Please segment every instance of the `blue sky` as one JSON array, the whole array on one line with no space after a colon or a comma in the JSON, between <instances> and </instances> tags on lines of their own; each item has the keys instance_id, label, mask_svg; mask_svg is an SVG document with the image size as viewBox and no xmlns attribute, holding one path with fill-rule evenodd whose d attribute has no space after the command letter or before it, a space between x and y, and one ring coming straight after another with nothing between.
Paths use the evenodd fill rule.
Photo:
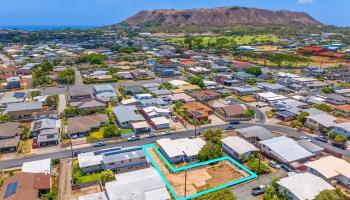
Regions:
<instances>
[{"instance_id":1,"label":"blue sky","mask_svg":"<svg viewBox=\"0 0 350 200\"><path fill-rule=\"evenodd\" d=\"M282 9L296 11L303 11L307 12L320 21L325 24L331 24L341 26L350 26L350 0L0 0L0 25L65 25L72 26L76 25L85 26L98 26L111 24L119 22L141 10L149 9L168 8L180 9L187 8L201 8L227 6L240 6L261 8L277 10Z\"/></svg>"}]
</instances>

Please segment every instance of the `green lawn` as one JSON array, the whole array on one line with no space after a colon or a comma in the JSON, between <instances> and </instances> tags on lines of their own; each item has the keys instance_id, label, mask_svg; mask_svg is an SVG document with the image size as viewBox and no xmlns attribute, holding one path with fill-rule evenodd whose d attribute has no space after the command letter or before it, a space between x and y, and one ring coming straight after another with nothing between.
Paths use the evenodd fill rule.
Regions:
<instances>
[{"instance_id":1,"label":"green lawn","mask_svg":"<svg viewBox=\"0 0 350 200\"><path fill-rule=\"evenodd\" d=\"M101 176L101 173L95 173L93 174L85 175L78 177L77 182L78 183L85 183L90 182L99 181Z\"/></svg>"},{"instance_id":2,"label":"green lawn","mask_svg":"<svg viewBox=\"0 0 350 200\"><path fill-rule=\"evenodd\" d=\"M103 139L103 131L105 127L102 127L97 131L92 132L89 134L90 135L86 137L86 140L91 141Z\"/></svg>"},{"instance_id":3,"label":"green lawn","mask_svg":"<svg viewBox=\"0 0 350 200\"><path fill-rule=\"evenodd\" d=\"M132 129L121 129L121 134L128 134L133 132Z\"/></svg>"}]
</instances>

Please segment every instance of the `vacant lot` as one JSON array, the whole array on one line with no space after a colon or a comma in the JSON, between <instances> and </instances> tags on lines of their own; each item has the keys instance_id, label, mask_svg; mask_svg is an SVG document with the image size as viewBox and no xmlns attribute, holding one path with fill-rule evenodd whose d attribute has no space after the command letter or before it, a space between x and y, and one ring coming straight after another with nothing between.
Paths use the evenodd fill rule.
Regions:
<instances>
[{"instance_id":1,"label":"vacant lot","mask_svg":"<svg viewBox=\"0 0 350 200\"><path fill-rule=\"evenodd\" d=\"M218 186L236 180L246 177L248 174L242 170L235 166L229 161L223 161L213 165L207 165L200 167L194 168L186 171L182 171L177 173L171 173L162 160L157 155L152 148L148 148L148 151L160 169L167 180L173 188L176 193L180 198L185 196L185 176L187 176L186 185L186 196L198 193L198 192Z\"/></svg>"}]
</instances>

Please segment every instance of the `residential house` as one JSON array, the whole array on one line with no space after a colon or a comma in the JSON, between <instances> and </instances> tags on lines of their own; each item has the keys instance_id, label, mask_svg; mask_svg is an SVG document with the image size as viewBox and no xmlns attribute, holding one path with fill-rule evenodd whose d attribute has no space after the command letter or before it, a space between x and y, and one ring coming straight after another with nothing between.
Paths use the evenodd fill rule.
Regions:
<instances>
[{"instance_id":1,"label":"residential house","mask_svg":"<svg viewBox=\"0 0 350 200\"><path fill-rule=\"evenodd\" d=\"M239 119L243 118L243 115L247 109L247 107L243 104L237 104L235 105L228 105L221 107L215 109L215 111L225 118L227 121Z\"/></svg>"},{"instance_id":2,"label":"residential house","mask_svg":"<svg viewBox=\"0 0 350 200\"><path fill-rule=\"evenodd\" d=\"M116 121L118 124L120 126L124 128L130 128L131 124L131 123L136 122L144 121L144 119L142 115L139 112L136 106L132 105L128 105L130 106L117 106L112 109L113 112L116 117Z\"/></svg>"},{"instance_id":3,"label":"residential house","mask_svg":"<svg viewBox=\"0 0 350 200\"><path fill-rule=\"evenodd\" d=\"M173 140L169 138L163 138L156 141L159 146L159 149L162 153L167 159L170 163L191 162L195 161L198 154L201 149L205 144L204 140L200 138L196 138L192 139L186 138L177 139Z\"/></svg>"},{"instance_id":4,"label":"residential house","mask_svg":"<svg viewBox=\"0 0 350 200\"><path fill-rule=\"evenodd\" d=\"M164 117L154 117L150 119L151 123L154 125L155 129L169 129L170 127L170 122L168 118Z\"/></svg>"},{"instance_id":5,"label":"residential house","mask_svg":"<svg viewBox=\"0 0 350 200\"><path fill-rule=\"evenodd\" d=\"M288 89L285 86L275 83L274 84L270 83L262 82L264 83L258 83L258 87L262 88L263 90L276 93L285 91Z\"/></svg>"},{"instance_id":6,"label":"residential house","mask_svg":"<svg viewBox=\"0 0 350 200\"><path fill-rule=\"evenodd\" d=\"M212 65L211 68L212 71L215 72L226 72L228 69L228 67L224 66Z\"/></svg>"},{"instance_id":7,"label":"residential house","mask_svg":"<svg viewBox=\"0 0 350 200\"><path fill-rule=\"evenodd\" d=\"M116 175L119 177L114 181L106 183L106 192L109 199L128 200L132 199L135 200L170 200L171 197L163 180L157 171L157 170L152 167L147 168Z\"/></svg>"},{"instance_id":8,"label":"residential house","mask_svg":"<svg viewBox=\"0 0 350 200\"><path fill-rule=\"evenodd\" d=\"M327 114L316 114L318 115L314 115L308 116L306 117L305 126L311 127L310 126L316 127L314 128L317 130L321 130L324 128L331 128L334 124L335 126L335 121L337 118L331 115Z\"/></svg>"},{"instance_id":9,"label":"residential house","mask_svg":"<svg viewBox=\"0 0 350 200\"><path fill-rule=\"evenodd\" d=\"M195 99L194 98L190 96L185 93L174 93L176 94L172 94L168 96L173 103L177 101L179 101L183 103L192 102L190 101L195 101Z\"/></svg>"},{"instance_id":10,"label":"residential house","mask_svg":"<svg viewBox=\"0 0 350 200\"><path fill-rule=\"evenodd\" d=\"M327 102L334 105L349 105L350 103L350 98L342 96L338 94L321 94L324 95L326 98L326 102Z\"/></svg>"},{"instance_id":11,"label":"residential house","mask_svg":"<svg viewBox=\"0 0 350 200\"><path fill-rule=\"evenodd\" d=\"M327 156L316 160L305 163L308 172L313 174L322 178L326 181L330 183L334 182L335 181L344 186L348 188L350 188L350 164L344 160L333 156Z\"/></svg>"},{"instance_id":12,"label":"residential house","mask_svg":"<svg viewBox=\"0 0 350 200\"><path fill-rule=\"evenodd\" d=\"M113 86L108 84L104 84L106 85L94 85L93 87L93 91L94 95L98 98L105 98L112 99L116 97L117 97L117 95L114 90Z\"/></svg>"},{"instance_id":13,"label":"residential house","mask_svg":"<svg viewBox=\"0 0 350 200\"><path fill-rule=\"evenodd\" d=\"M233 73L233 77L240 80L245 81L257 78L253 75L242 71L239 72L235 72Z\"/></svg>"},{"instance_id":14,"label":"residential house","mask_svg":"<svg viewBox=\"0 0 350 200\"><path fill-rule=\"evenodd\" d=\"M150 98L148 99L144 99L140 100L140 105L142 108L152 106L158 106L158 107L162 106L166 106L169 104L166 102L161 98Z\"/></svg>"},{"instance_id":15,"label":"residential house","mask_svg":"<svg viewBox=\"0 0 350 200\"><path fill-rule=\"evenodd\" d=\"M22 103L8 104L6 109L6 113L12 116L13 120L30 120L32 119L32 115L34 112L38 112L42 111L42 102L26 102Z\"/></svg>"},{"instance_id":16,"label":"residential house","mask_svg":"<svg viewBox=\"0 0 350 200\"><path fill-rule=\"evenodd\" d=\"M117 173L122 173L142 169L149 167L148 161L146 157L145 153L141 147L135 146L137 147L128 147L124 148L120 147L115 147L107 149L98 150L98 151L82 153L78 155L78 160L79 166L83 173L92 173L104 170L111 170Z\"/></svg>"},{"instance_id":17,"label":"residential house","mask_svg":"<svg viewBox=\"0 0 350 200\"><path fill-rule=\"evenodd\" d=\"M260 141L259 144L262 152L266 155L282 163L286 163L299 162L305 161L314 156L312 153L300 146L297 142L290 138L283 136L279 136L281 137L276 137L271 139Z\"/></svg>"},{"instance_id":18,"label":"residential house","mask_svg":"<svg viewBox=\"0 0 350 200\"><path fill-rule=\"evenodd\" d=\"M184 104L184 109L185 111L189 116L191 118L194 120L201 121L201 120L208 121L210 115L212 114L213 110L209 108L201 103L197 102L188 102Z\"/></svg>"},{"instance_id":19,"label":"residential house","mask_svg":"<svg viewBox=\"0 0 350 200\"><path fill-rule=\"evenodd\" d=\"M92 97L90 92L90 88L86 85L74 85L69 87L68 96L68 101L71 102L75 102L83 100L91 99Z\"/></svg>"},{"instance_id":20,"label":"residential house","mask_svg":"<svg viewBox=\"0 0 350 200\"><path fill-rule=\"evenodd\" d=\"M149 132L151 131L151 126L145 121L138 121L140 122L135 122L131 123L131 128L134 132L135 134L139 134Z\"/></svg>"},{"instance_id":21,"label":"residential house","mask_svg":"<svg viewBox=\"0 0 350 200\"><path fill-rule=\"evenodd\" d=\"M325 149L324 148L317 145L307 140L303 139L297 141L298 145L302 147L307 150L313 154L320 156L324 151Z\"/></svg>"},{"instance_id":22,"label":"residential house","mask_svg":"<svg viewBox=\"0 0 350 200\"><path fill-rule=\"evenodd\" d=\"M226 137L222 139L221 140L222 144L222 148L224 152L232 157L237 160L240 161L248 159L257 152L260 150L255 147L255 146L243 139L237 136L229 136L231 137Z\"/></svg>"},{"instance_id":23,"label":"residential house","mask_svg":"<svg viewBox=\"0 0 350 200\"><path fill-rule=\"evenodd\" d=\"M46 158L48 159L44 159L38 160L25 162L22 164L22 168L21 171L23 172L32 173L36 173L51 174L52 172L51 158Z\"/></svg>"},{"instance_id":24,"label":"residential house","mask_svg":"<svg viewBox=\"0 0 350 200\"><path fill-rule=\"evenodd\" d=\"M21 124L18 122L6 122L4 123L0 123L0 152L11 151L16 151L20 139L21 129Z\"/></svg>"},{"instance_id":25,"label":"residential house","mask_svg":"<svg viewBox=\"0 0 350 200\"><path fill-rule=\"evenodd\" d=\"M133 76L132 76L131 72L127 71L119 71L121 72L117 72L116 75L119 79L126 80L133 80Z\"/></svg>"},{"instance_id":26,"label":"residential house","mask_svg":"<svg viewBox=\"0 0 350 200\"><path fill-rule=\"evenodd\" d=\"M146 92L145 91L141 86L126 86L124 89L124 93L127 95L134 96L138 94L142 94Z\"/></svg>"},{"instance_id":27,"label":"residential house","mask_svg":"<svg viewBox=\"0 0 350 200\"><path fill-rule=\"evenodd\" d=\"M277 94L272 92L263 92L261 93L257 93L256 96L258 99L264 102L266 102L272 104L275 102L287 99L287 97L282 95Z\"/></svg>"},{"instance_id":28,"label":"residential house","mask_svg":"<svg viewBox=\"0 0 350 200\"><path fill-rule=\"evenodd\" d=\"M331 127L331 131L334 131L335 133L340 134L350 139L350 122L342 122L344 123L339 123L335 124Z\"/></svg>"},{"instance_id":29,"label":"residential house","mask_svg":"<svg viewBox=\"0 0 350 200\"><path fill-rule=\"evenodd\" d=\"M109 120L108 116L105 114L99 114L95 115L81 116L77 117L67 118L67 136L71 138L83 137L88 135L91 131L99 129L99 127L104 126L108 124Z\"/></svg>"},{"instance_id":30,"label":"residential house","mask_svg":"<svg viewBox=\"0 0 350 200\"><path fill-rule=\"evenodd\" d=\"M57 145L59 142L59 138L61 127L61 121L58 119L43 118L32 122L30 130L33 137L33 147L37 147L46 146L49 144L53 144Z\"/></svg>"},{"instance_id":31,"label":"residential house","mask_svg":"<svg viewBox=\"0 0 350 200\"><path fill-rule=\"evenodd\" d=\"M20 172L22 173L17 173L5 180L1 188L0 193L0 197L5 200L19 200L23 199L30 200L38 200L44 194L49 192L51 188L51 177L49 174L39 173L34 173Z\"/></svg>"},{"instance_id":32,"label":"residential house","mask_svg":"<svg viewBox=\"0 0 350 200\"><path fill-rule=\"evenodd\" d=\"M250 127L238 129L236 129L236 133L237 131L243 138L251 143L255 143L254 144L259 141L262 141L271 139L274 137L271 131L261 126L250 126Z\"/></svg>"},{"instance_id":33,"label":"residential house","mask_svg":"<svg viewBox=\"0 0 350 200\"><path fill-rule=\"evenodd\" d=\"M142 108L142 110L146 117L150 119L152 118L159 117L164 117L169 118L169 116L171 112L169 109L165 108L160 108L155 106L152 106L148 107Z\"/></svg>"},{"instance_id":34,"label":"residential house","mask_svg":"<svg viewBox=\"0 0 350 200\"><path fill-rule=\"evenodd\" d=\"M21 81L19 77L10 77L6 79L6 83L4 87L6 89L17 89L21 88Z\"/></svg>"},{"instance_id":35,"label":"residential house","mask_svg":"<svg viewBox=\"0 0 350 200\"><path fill-rule=\"evenodd\" d=\"M212 90L202 90L198 91L193 91L191 94L193 97L201 101L205 102L207 101L216 99L220 97L221 95L218 93Z\"/></svg>"},{"instance_id":36,"label":"residential house","mask_svg":"<svg viewBox=\"0 0 350 200\"><path fill-rule=\"evenodd\" d=\"M34 121L39 120L44 118L55 119L59 119L59 114L57 110L42 110L44 111L34 112L33 111L32 116Z\"/></svg>"},{"instance_id":37,"label":"residential house","mask_svg":"<svg viewBox=\"0 0 350 200\"><path fill-rule=\"evenodd\" d=\"M148 71L147 71L144 69L137 69L133 71L132 74L133 75L135 79L146 79L151 78L151 76Z\"/></svg>"},{"instance_id":38,"label":"residential house","mask_svg":"<svg viewBox=\"0 0 350 200\"><path fill-rule=\"evenodd\" d=\"M5 107L9 104L18 103L22 103L26 100L27 94L28 93L22 92L7 92L2 95L1 94L0 104L1 108L7 108Z\"/></svg>"},{"instance_id":39,"label":"residential house","mask_svg":"<svg viewBox=\"0 0 350 200\"><path fill-rule=\"evenodd\" d=\"M280 190L284 192L291 200L308 200L315 199L316 196L320 194L323 190L332 190L334 189L330 184L318 177L312 174L305 172L307 173L301 173L290 176L281 179L277 182L277 186L278 184Z\"/></svg>"},{"instance_id":40,"label":"residential house","mask_svg":"<svg viewBox=\"0 0 350 200\"><path fill-rule=\"evenodd\" d=\"M348 104L344 105L334 106L332 107L334 111L334 112L338 113L347 117L350 117L350 105Z\"/></svg>"},{"instance_id":41,"label":"residential house","mask_svg":"<svg viewBox=\"0 0 350 200\"><path fill-rule=\"evenodd\" d=\"M248 85L243 85L245 86L235 87L231 87L232 90L234 94L239 95L241 96L254 94L262 91L261 89L257 87L253 87Z\"/></svg>"}]
</instances>

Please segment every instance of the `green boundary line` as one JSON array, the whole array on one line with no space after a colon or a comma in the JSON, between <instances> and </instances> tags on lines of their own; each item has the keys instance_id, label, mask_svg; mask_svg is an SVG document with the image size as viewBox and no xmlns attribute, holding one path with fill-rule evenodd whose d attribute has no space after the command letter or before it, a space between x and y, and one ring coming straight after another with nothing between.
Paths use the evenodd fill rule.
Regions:
<instances>
[{"instance_id":1,"label":"green boundary line","mask_svg":"<svg viewBox=\"0 0 350 200\"><path fill-rule=\"evenodd\" d=\"M175 168L165 157L158 149L154 144L146 144L148 145L143 145L142 147L146 155L149 159L152 164L155 168L176 200L187 200L212 192L228 187L236 185L240 183L248 181L256 178L258 176L240 163L228 156L226 156L219 158L203 162L188 165L181 167ZM170 184L166 179L162 172L151 156L147 150L147 148L153 148L156 152L166 164L169 169L170 169L172 173L176 173L181 171L188 170L193 168L202 166L222 161L228 161L235 165L249 174L249 176L223 184L219 186L199 192L195 194L193 194L183 198L179 198L178 196Z\"/></svg>"}]
</instances>

